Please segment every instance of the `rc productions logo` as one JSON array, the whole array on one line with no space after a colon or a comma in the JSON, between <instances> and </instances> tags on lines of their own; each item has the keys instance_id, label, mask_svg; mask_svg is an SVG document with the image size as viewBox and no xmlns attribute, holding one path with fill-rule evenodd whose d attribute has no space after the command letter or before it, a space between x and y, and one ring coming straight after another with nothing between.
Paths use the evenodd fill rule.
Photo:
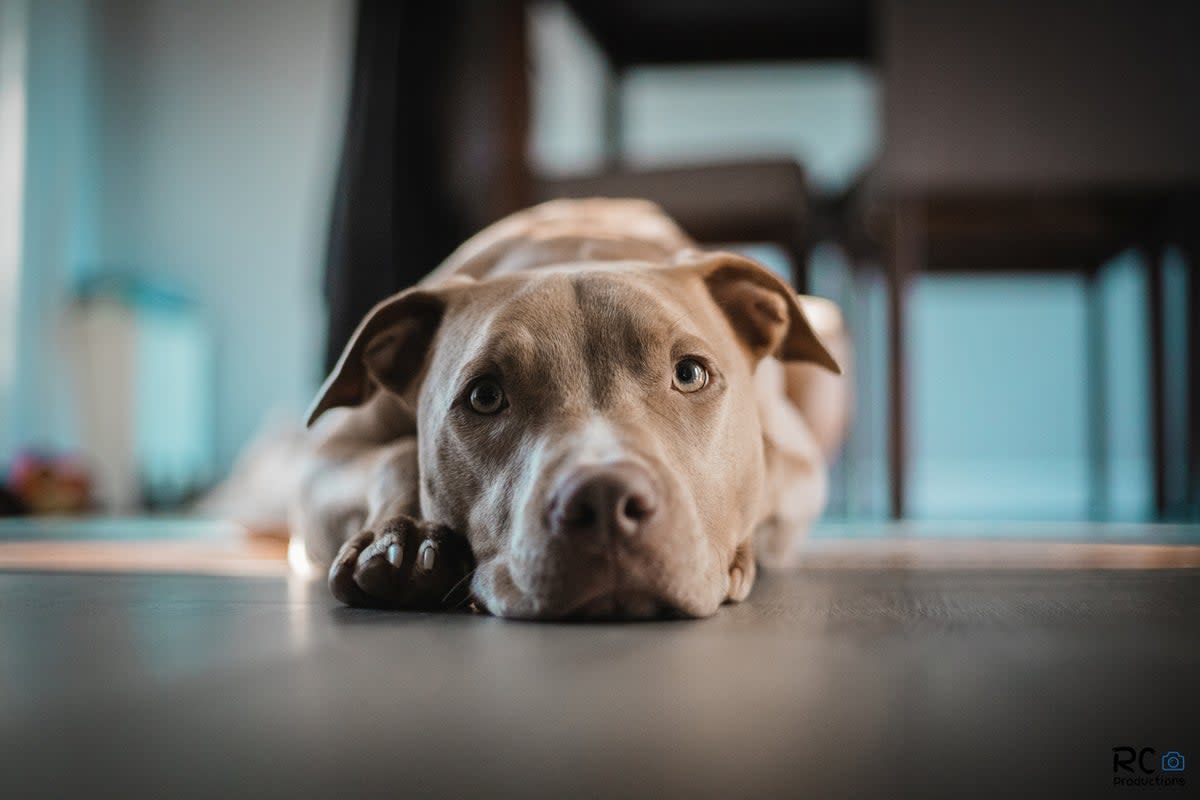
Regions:
<instances>
[{"instance_id":1,"label":"rc productions logo","mask_svg":"<svg viewBox=\"0 0 1200 800\"><path fill-rule=\"evenodd\" d=\"M1126 746L1112 747L1113 759L1113 786L1147 787L1156 786L1169 787L1186 785L1186 780L1183 774L1186 767L1185 755L1176 750L1168 750L1160 756L1153 747L1138 748Z\"/></svg>"}]
</instances>

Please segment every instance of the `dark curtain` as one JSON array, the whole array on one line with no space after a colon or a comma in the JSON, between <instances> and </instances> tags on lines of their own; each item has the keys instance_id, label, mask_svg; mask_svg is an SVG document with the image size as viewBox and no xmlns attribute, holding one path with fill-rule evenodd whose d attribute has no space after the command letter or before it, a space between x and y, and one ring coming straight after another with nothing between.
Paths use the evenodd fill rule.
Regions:
<instances>
[{"instance_id":1,"label":"dark curtain","mask_svg":"<svg viewBox=\"0 0 1200 800\"><path fill-rule=\"evenodd\" d=\"M418 281L472 232L525 203L528 184L524 157L528 111L523 5L517 2L483 0L411 1L359 0L352 87L328 245L325 286L329 314L325 366L331 368L358 322L376 302Z\"/></svg>"}]
</instances>

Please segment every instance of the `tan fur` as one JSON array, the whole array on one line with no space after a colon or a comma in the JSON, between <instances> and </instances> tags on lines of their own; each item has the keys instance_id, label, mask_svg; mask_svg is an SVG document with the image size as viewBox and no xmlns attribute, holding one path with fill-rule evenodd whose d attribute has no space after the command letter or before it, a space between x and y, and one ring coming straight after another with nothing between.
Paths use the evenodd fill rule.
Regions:
<instances>
[{"instance_id":1,"label":"tan fur","mask_svg":"<svg viewBox=\"0 0 1200 800\"><path fill-rule=\"evenodd\" d=\"M769 271L738 255L701 252L658 208L641 200L597 200L551 202L509 217L469 240L418 287L381 303L365 320L314 405L314 454L291 521L310 558L327 565L350 535L401 514L437 523L466 536L478 566L471 579L471 592L485 608L501 616L556 617L571 613L650 615L665 606L694 617L712 614L722 602L743 600L753 584L756 554L768 566L795 563L798 544L826 503L826 458L838 446L847 422L848 382L830 372L848 363L849 349L836 307L824 300L798 299ZM605 459L634 463L651 475L665 507L635 546L597 557L548 532L544 518L547 500L569 471ZM460 397L473 375L499 373L510 408L492 418L464 413ZM700 356L713 366L712 385L686 396L670 388L674 364L684 356Z\"/></svg>"}]
</instances>

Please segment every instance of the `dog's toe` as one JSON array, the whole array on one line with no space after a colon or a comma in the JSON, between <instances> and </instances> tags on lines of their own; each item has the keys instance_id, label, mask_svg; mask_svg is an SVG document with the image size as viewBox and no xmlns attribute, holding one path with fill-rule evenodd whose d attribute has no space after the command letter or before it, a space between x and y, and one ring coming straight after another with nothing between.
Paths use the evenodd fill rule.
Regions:
<instances>
[{"instance_id":1,"label":"dog's toe","mask_svg":"<svg viewBox=\"0 0 1200 800\"><path fill-rule=\"evenodd\" d=\"M753 585L756 575L756 567L753 557L748 548L740 548L728 573L728 588L725 601L733 603L741 602L747 598Z\"/></svg>"},{"instance_id":2,"label":"dog's toe","mask_svg":"<svg viewBox=\"0 0 1200 800\"><path fill-rule=\"evenodd\" d=\"M402 598L411 564L405 561L405 540L411 537L403 530L391 529L379 536L359 554L354 573L354 580L364 592L382 604L389 605L398 601Z\"/></svg>"},{"instance_id":3,"label":"dog's toe","mask_svg":"<svg viewBox=\"0 0 1200 800\"><path fill-rule=\"evenodd\" d=\"M400 516L358 535L343 546L330 570L329 583L334 596L347 605L389 608L430 609L454 607L464 604L469 595L469 575L473 565L470 549L465 540L444 527Z\"/></svg>"},{"instance_id":4,"label":"dog's toe","mask_svg":"<svg viewBox=\"0 0 1200 800\"><path fill-rule=\"evenodd\" d=\"M430 607L451 608L464 605L470 594L469 577L475 565L469 546L464 539L441 526L427 526L422 529L416 545L413 549L410 583L411 601L415 607Z\"/></svg>"},{"instance_id":5,"label":"dog's toe","mask_svg":"<svg viewBox=\"0 0 1200 800\"><path fill-rule=\"evenodd\" d=\"M369 595L360 587L355 578L358 562L362 549L370 544L374 537L372 532L364 531L344 543L331 564L328 575L328 585L335 598L346 605L357 606L369 606L374 604Z\"/></svg>"}]
</instances>

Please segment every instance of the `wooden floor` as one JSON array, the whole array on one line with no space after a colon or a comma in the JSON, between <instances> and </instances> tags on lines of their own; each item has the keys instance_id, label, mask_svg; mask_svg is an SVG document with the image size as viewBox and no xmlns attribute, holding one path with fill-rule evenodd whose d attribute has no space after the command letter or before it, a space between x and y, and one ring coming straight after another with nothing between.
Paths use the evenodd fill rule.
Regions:
<instances>
[{"instance_id":1,"label":"wooden floor","mask_svg":"<svg viewBox=\"0 0 1200 800\"><path fill-rule=\"evenodd\" d=\"M513 623L482 616L378 612L337 607L321 587L278 574L257 576L0 571L0 797L139 796L172 797L575 797L579 796L712 797L1097 797L1113 791L1113 746L1174 748L1200 769L1200 572L1183 545L1172 562L1159 545L1074 543L1070 559L1048 555L1066 546L1000 539L981 547L965 541L813 544L828 563L761 580L748 601L705 621L584 625ZM878 558L856 566L846 559L854 546ZM961 555L938 562L930 554L938 544ZM1005 546L1025 554L1004 562Z\"/></svg>"},{"instance_id":2,"label":"wooden floor","mask_svg":"<svg viewBox=\"0 0 1200 800\"><path fill-rule=\"evenodd\" d=\"M804 565L812 569L898 567L917 569L1101 568L1106 569L1200 567L1200 525L1172 524L1092 523L868 522L823 522L805 546ZM286 541L281 535L257 535L233 524L182 518L153 518L76 520L64 518L51 520L0 520L0 570L96 572L141 572L252 576L287 576Z\"/></svg>"}]
</instances>

